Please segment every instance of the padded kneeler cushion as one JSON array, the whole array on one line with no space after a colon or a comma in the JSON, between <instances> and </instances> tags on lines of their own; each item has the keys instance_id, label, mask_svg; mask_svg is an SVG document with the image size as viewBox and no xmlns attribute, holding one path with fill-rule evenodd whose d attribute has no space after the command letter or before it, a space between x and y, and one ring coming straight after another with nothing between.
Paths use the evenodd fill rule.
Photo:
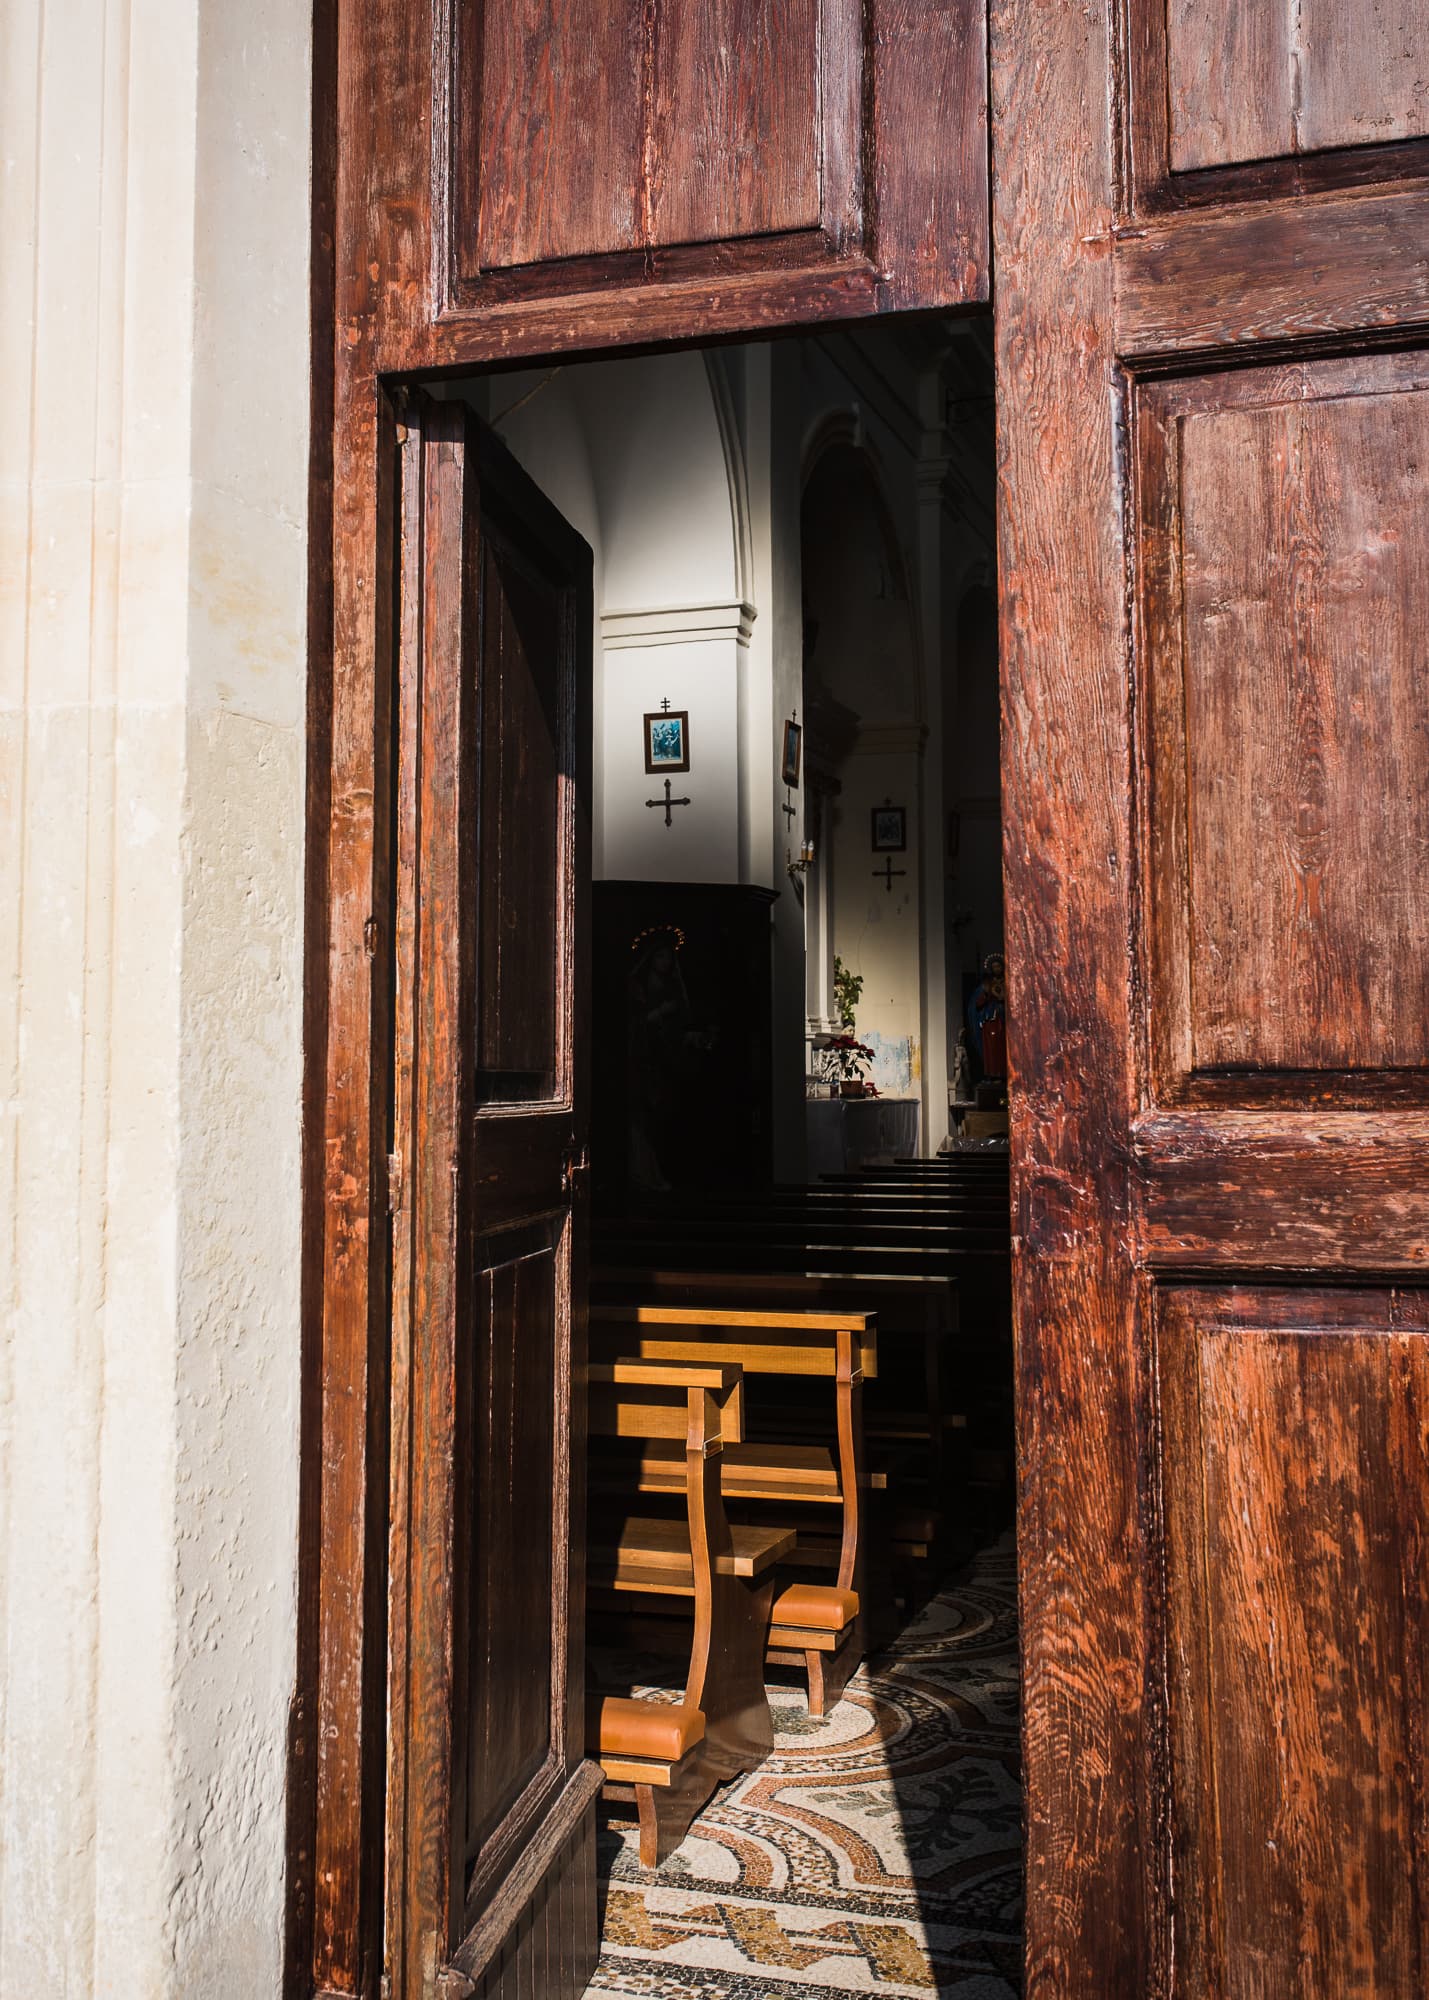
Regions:
<instances>
[{"instance_id":1,"label":"padded kneeler cushion","mask_svg":"<svg viewBox=\"0 0 1429 2000\"><path fill-rule=\"evenodd\" d=\"M776 1595L773 1607L772 1621L774 1625L825 1631L840 1631L859 1615L859 1598L856 1592L823 1585L795 1582Z\"/></svg>"},{"instance_id":2,"label":"padded kneeler cushion","mask_svg":"<svg viewBox=\"0 0 1429 2000\"><path fill-rule=\"evenodd\" d=\"M705 1714L695 1706L665 1704L631 1698L609 1696L593 1699L587 1706L587 1736L590 1753L598 1757L625 1758L675 1763L705 1737Z\"/></svg>"}]
</instances>

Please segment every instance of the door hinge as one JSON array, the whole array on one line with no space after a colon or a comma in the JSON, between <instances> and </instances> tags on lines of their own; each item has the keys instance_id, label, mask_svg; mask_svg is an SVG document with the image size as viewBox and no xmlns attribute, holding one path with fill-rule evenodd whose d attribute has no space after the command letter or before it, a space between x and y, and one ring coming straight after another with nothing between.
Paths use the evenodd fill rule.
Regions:
<instances>
[{"instance_id":1,"label":"door hinge","mask_svg":"<svg viewBox=\"0 0 1429 2000\"><path fill-rule=\"evenodd\" d=\"M561 1185L562 1194L568 1197L575 1196L583 1190L589 1169L588 1153L585 1148L568 1150L563 1157Z\"/></svg>"},{"instance_id":2,"label":"door hinge","mask_svg":"<svg viewBox=\"0 0 1429 2000\"><path fill-rule=\"evenodd\" d=\"M364 948L369 958L375 958L377 953L378 937L378 923L375 915L369 915L364 922L363 933Z\"/></svg>"},{"instance_id":3,"label":"door hinge","mask_svg":"<svg viewBox=\"0 0 1429 2000\"><path fill-rule=\"evenodd\" d=\"M396 1214L402 1209L404 1189L403 1184L403 1162L401 1153L390 1153L387 1160L388 1178L388 1214Z\"/></svg>"}]
</instances>

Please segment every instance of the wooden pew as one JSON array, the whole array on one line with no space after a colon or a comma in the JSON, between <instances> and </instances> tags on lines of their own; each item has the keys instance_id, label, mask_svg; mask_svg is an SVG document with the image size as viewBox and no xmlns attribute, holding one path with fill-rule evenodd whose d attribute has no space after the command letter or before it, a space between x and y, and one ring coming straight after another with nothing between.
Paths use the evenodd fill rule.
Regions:
<instances>
[{"instance_id":1,"label":"wooden pew","mask_svg":"<svg viewBox=\"0 0 1429 2000\"><path fill-rule=\"evenodd\" d=\"M845 1289L837 1303L865 1304L878 1312L890 1368L867 1405L869 1440L913 1445L897 1500L898 1544L907 1561L907 1582L917 1589L917 1564L925 1554L927 1572L959 1554L971 1524L967 1516L969 1475L976 1477L979 1504L995 1506L1011 1475L1010 1215L1006 1159L964 1155L955 1166L924 1162L851 1174L839 1182L694 1203L677 1195L661 1197L650 1216L597 1219L595 1248L598 1265L625 1272L659 1270L666 1280L659 1296L676 1303L672 1290L680 1270L699 1275L702 1299L718 1299L719 1278L730 1272L753 1284L806 1286L812 1273L853 1287L877 1276L945 1290L945 1310L913 1320L913 1339L921 1343L921 1370L908 1368L908 1327L869 1294ZM799 1304L824 1304L801 1291ZM928 1469L919 1491L920 1459Z\"/></svg>"},{"instance_id":2,"label":"wooden pew","mask_svg":"<svg viewBox=\"0 0 1429 2000\"><path fill-rule=\"evenodd\" d=\"M599 1303L637 1299L673 1306L737 1305L752 1309L772 1303L798 1311L868 1311L878 1322L879 1374L866 1382L863 1394L865 1432L882 1485L876 1496L879 1538L890 1559L867 1606L875 1644L889 1634L894 1586L912 1602L918 1602L944 1565L967 1554L962 1475L968 1422L950 1386L950 1358L958 1340L956 1291L943 1278L903 1274L682 1268L632 1262L593 1269L591 1298Z\"/></svg>"},{"instance_id":3,"label":"wooden pew","mask_svg":"<svg viewBox=\"0 0 1429 2000\"><path fill-rule=\"evenodd\" d=\"M634 1802L638 1812L640 1864L653 1869L679 1844L696 1813L721 1781L758 1766L772 1749L772 1724L762 1675L777 1562L795 1546L794 1530L751 1525L730 1528L721 1493L721 1454L743 1436L741 1370L730 1363L617 1359L588 1367L591 1445L598 1439L674 1440L682 1443L684 1520L624 1514L610 1523L593 1511L588 1562L588 1604L593 1612L652 1602L692 1617L692 1632L682 1700L675 1705L607 1694L588 1702L587 1747L605 1772L607 1797Z\"/></svg>"},{"instance_id":4,"label":"wooden pew","mask_svg":"<svg viewBox=\"0 0 1429 2000\"><path fill-rule=\"evenodd\" d=\"M721 1457L723 1498L797 1510L838 1508L837 1578L832 1585L795 1579L776 1589L767 1657L776 1664L804 1666L811 1714L821 1716L837 1702L864 1655L867 1537L864 1518L863 1383L877 1372L877 1331L871 1313L598 1303L590 1311L591 1353L600 1358L617 1351L647 1360L733 1362L750 1376L829 1380L834 1384L834 1414L828 1443L727 1442ZM674 1492L683 1475L673 1443L655 1439L641 1450L636 1478L641 1492Z\"/></svg>"}]
</instances>

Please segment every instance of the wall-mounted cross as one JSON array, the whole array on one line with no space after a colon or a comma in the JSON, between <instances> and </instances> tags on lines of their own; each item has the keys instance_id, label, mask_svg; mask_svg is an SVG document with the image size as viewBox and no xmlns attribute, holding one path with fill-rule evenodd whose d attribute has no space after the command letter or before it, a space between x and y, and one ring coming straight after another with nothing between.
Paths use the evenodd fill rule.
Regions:
<instances>
[{"instance_id":1,"label":"wall-mounted cross","mask_svg":"<svg viewBox=\"0 0 1429 2000\"><path fill-rule=\"evenodd\" d=\"M665 798L648 800L644 803L648 809L658 809L663 806L666 826L671 827L673 823L672 808L676 806L688 806L691 802L690 797L672 798L672 781L667 777L664 782Z\"/></svg>"},{"instance_id":2,"label":"wall-mounted cross","mask_svg":"<svg viewBox=\"0 0 1429 2000\"><path fill-rule=\"evenodd\" d=\"M792 826L792 821L796 814L797 809L792 806L792 804L786 801L781 808Z\"/></svg>"},{"instance_id":3,"label":"wall-mounted cross","mask_svg":"<svg viewBox=\"0 0 1429 2000\"><path fill-rule=\"evenodd\" d=\"M884 880L887 893L891 895L893 878L906 875L907 871L903 869L896 869L892 868L891 855L885 859L884 869L872 871L874 878Z\"/></svg>"}]
</instances>

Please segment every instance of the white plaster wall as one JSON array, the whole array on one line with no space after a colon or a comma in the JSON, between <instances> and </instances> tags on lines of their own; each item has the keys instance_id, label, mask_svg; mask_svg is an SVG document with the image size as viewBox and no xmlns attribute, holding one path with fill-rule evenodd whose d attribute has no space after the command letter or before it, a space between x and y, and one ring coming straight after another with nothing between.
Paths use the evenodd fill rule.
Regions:
<instances>
[{"instance_id":1,"label":"white plaster wall","mask_svg":"<svg viewBox=\"0 0 1429 2000\"><path fill-rule=\"evenodd\" d=\"M835 878L834 947L846 965L866 981L856 1011L858 1036L876 1050L871 1078L883 1093L918 1093L922 1080L920 965L920 863L916 810L921 756L908 740L900 748L863 744L850 756L841 773L843 788L834 808ZM888 854L871 851L871 809L889 801L907 808L908 849ZM896 873L887 882L881 873L888 862Z\"/></svg>"},{"instance_id":2,"label":"white plaster wall","mask_svg":"<svg viewBox=\"0 0 1429 2000\"><path fill-rule=\"evenodd\" d=\"M739 880L740 782L738 731L740 661L745 645L733 606L718 606L714 611L715 635L704 639L683 636L680 622L669 612L605 618L603 729L597 739L603 876L652 881L735 882ZM691 770L670 775L672 804L666 824L664 776L645 772L643 715L660 711L664 701L687 714Z\"/></svg>"},{"instance_id":3,"label":"white plaster wall","mask_svg":"<svg viewBox=\"0 0 1429 2000\"><path fill-rule=\"evenodd\" d=\"M499 375L460 391L488 418L541 489L591 544L595 554L594 773L594 872L598 878L732 882L740 880L746 782L738 736L739 701L751 633L738 509L732 488L736 480L705 360L697 353L677 353ZM663 780L644 771L642 717L664 703L688 713L692 769L672 776L672 795L691 802L673 807L670 822L645 800L663 797Z\"/></svg>"},{"instance_id":4,"label":"white plaster wall","mask_svg":"<svg viewBox=\"0 0 1429 2000\"><path fill-rule=\"evenodd\" d=\"M696 351L601 362L576 371L605 536L604 610L612 611L733 601L739 596L738 557L724 453L704 358Z\"/></svg>"},{"instance_id":5,"label":"white plaster wall","mask_svg":"<svg viewBox=\"0 0 1429 2000\"><path fill-rule=\"evenodd\" d=\"M309 9L293 0L155 6L152 0L15 0L0 13L1 366L8 390L0 441L0 1045L3 1342L0 1346L0 1995L270 1995L280 1978L285 1721L294 1665L307 367Z\"/></svg>"}]
</instances>

